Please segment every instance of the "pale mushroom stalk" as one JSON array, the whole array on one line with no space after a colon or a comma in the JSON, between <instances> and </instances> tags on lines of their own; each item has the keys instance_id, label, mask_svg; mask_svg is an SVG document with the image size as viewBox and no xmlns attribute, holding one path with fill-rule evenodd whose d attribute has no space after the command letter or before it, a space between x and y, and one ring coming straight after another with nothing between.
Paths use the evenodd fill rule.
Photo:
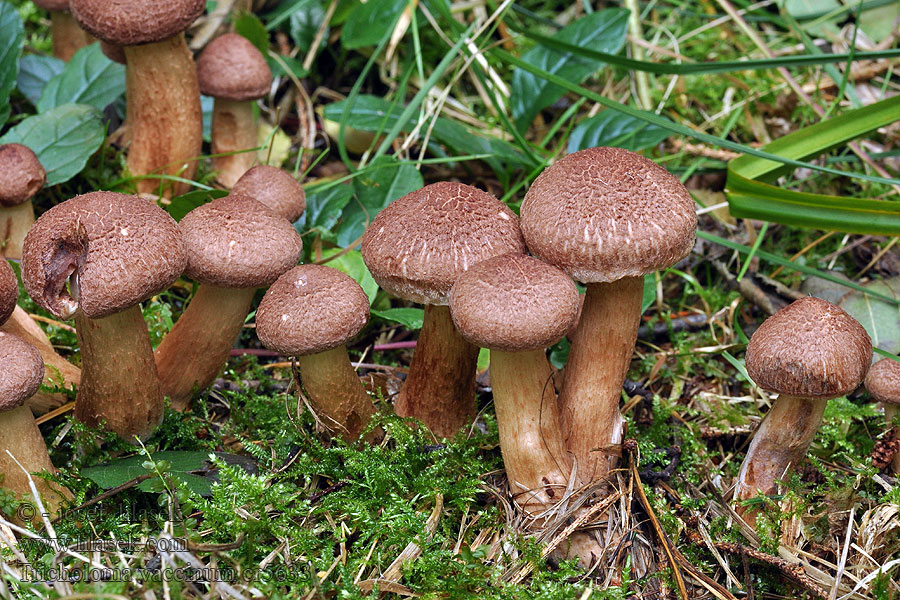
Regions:
<instances>
[{"instance_id":1,"label":"pale mushroom stalk","mask_svg":"<svg viewBox=\"0 0 900 600\"><path fill-rule=\"evenodd\" d=\"M623 421L619 411L621 392L633 352L640 321L644 277L626 277L610 283L588 283L581 316L572 338L569 357L565 369L559 401L563 432L569 448L575 457L580 481L595 481L604 477L615 464L604 448L621 442L623 433Z\"/></svg>"},{"instance_id":2,"label":"pale mushroom stalk","mask_svg":"<svg viewBox=\"0 0 900 600\"><path fill-rule=\"evenodd\" d=\"M893 422L898 412L898 408L900 408L897 404L889 403L883 403L884 414L886 423L889 425ZM892 460L892 469L895 474L900 474L900 450L894 456ZM893 438L900 440L900 426L893 426Z\"/></svg>"},{"instance_id":3,"label":"pale mushroom stalk","mask_svg":"<svg viewBox=\"0 0 900 600\"><path fill-rule=\"evenodd\" d=\"M155 353L163 394L170 397L173 409L180 411L186 411L195 390L203 390L213 382L225 363L249 313L256 288L244 289L232 289L204 283L199 285L187 308L156 349Z\"/></svg>"},{"instance_id":4,"label":"pale mushroom stalk","mask_svg":"<svg viewBox=\"0 0 900 600\"><path fill-rule=\"evenodd\" d=\"M892 426L900 404L900 363L890 358L883 358L875 363L868 371L865 381L865 386L871 397L880 402L884 412L885 423L892 431L893 438L900 440L900 426ZM894 455L891 466L894 474L900 474L900 451Z\"/></svg>"},{"instance_id":5,"label":"pale mushroom stalk","mask_svg":"<svg viewBox=\"0 0 900 600\"><path fill-rule=\"evenodd\" d=\"M50 11L51 23L51 34L54 56L64 61L68 62L78 50L94 42L93 36L84 31L68 11Z\"/></svg>"},{"instance_id":6,"label":"pale mushroom stalk","mask_svg":"<svg viewBox=\"0 0 900 600\"><path fill-rule=\"evenodd\" d=\"M24 238L36 218L31 200L15 206L5 207L0 206L0 256L15 258L21 257Z\"/></svg>"},{"instance_id":7,"label":"pale mushroom stalk","mask_svg":"<svg viewBox=\"0 0 900 600\"><path fill-rule=\"evenodd\" d=\"M34 152L25 145L13 143L0 145L0 256L15 259L21 258L24 238L35 220L32 199L46 183L46 172Z\"/></svg>"},{"instance_id":8,"label":"pale mushroom stalk","mask_svg":"<svg viewBox=\"0 0 900 600\"><path fill-rule=\"evenodd\" d=\"M424 319L406 380L395 400L396 415L420 419L439 437L450 436L463 425L470 423L474 417L475 373L478 351L477 347L465 341L454 327L448 306L425 304Z\"/></svg>"},{"instance_id":9,"label":"pale mushroom stalk","mask_svg":"<svg viewBox=\"0 0 900 600\"><path fill-rule=\"evenodd\" d=\"M256 160L256 153L252 150L258 146L257 126L254 116L252 103L248 101L238 101L223 99L215 99L212 120L212 153L216 155L212 160L214 168L219 172L218 179L225 186L230 188L252 167Z\"/></svg>"},{"instance_id":10,"label":"pale mushroom stalk","mask_svg":"<svg viewBox=\"0 0 900 600\"><path fill-rule=\"evenodd\" d=\"M181 33L162 41L138 46L125 46L126 62L126 97L130 145L127 162L131 174L139 176L162 173L190 180L195 174L202 144L202 113L199 88L194 61ZM166 195L177 195L187 192L189 184L152 178L137 180L138 193L156 193L161 187Z\"/></svg>"}]
</instances>

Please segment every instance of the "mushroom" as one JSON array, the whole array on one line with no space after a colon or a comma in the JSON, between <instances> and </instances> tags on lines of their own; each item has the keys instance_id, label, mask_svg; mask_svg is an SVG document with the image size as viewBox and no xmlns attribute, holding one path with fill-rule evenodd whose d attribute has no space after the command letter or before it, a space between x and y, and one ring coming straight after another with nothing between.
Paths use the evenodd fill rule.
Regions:
<instances>
[{"instance_id":1,"label":"mushroom","mask_svg":"<svg viewBox=\"0 0 900 600\"><path fill-rule=\"evenodd\" d=\"M796 467L805 456L818 428L828 400L848 394L862 383L871 362L873 352L871 341L863 326L836 305L816 297L806 297L794 302L767 319L754 333L747 348L745 360L748 375L761 388L779 395L754 435L740 471L736 493L738 500L747 500L759 494L768 495L775 493L777 481L783 478L790 467ZM748 522L755 522L755 511L748 511L747 507L738 507Z\"/></svg>"},{"instance_id":2,"label":"mushroom","mask_svg":"<svg viewBox=\"0 0 900 600\"><path fill-rule=\"evenodd\" d=\"M231 194L194 209L184 217L178 225L187 251L188 261L184 274L200 283L187 308L157 348L155 356L164 395L169 396L175 410L186 410L195 389L204 389L212 383L226 361L249 312L256 289L270 285L283 273L298 264L302 254L302 240L291 224L259 202L249 197Z\"/></svg>"},{"instance_id":3,"label":"mushroom","mask_svg":"<svg viewBox=\"0 0 900 600\"><path fill-rule=\"evenodd\" d=\"M163 0L152 2L137 0L70 0L70 10L83 28L107 43L124 47L126 58L126 100L128 115L130 145L127 161L131 175L140 176L161 173L191 179L196 171L196 160L201 153L202 139L202 115L199 90L193 57L185 42L183 32L204 11L204 0ZM174 182L169 188L158 178L142 178L137 181L138 193L152 193L161 188L163 192L177 195L186 192L189 184Z\"/></svg>"},{"instance_id":4,"label":"mushroom","mask_svg":"<svg viewBox=\"0 0 900 600\"><path fill-rule=\"evenodd\" d=\"M893 429L893 439L900 439L900 426L892 426L900 405L900 363L890 358L884 358L875 363L869 370L864 382L867 390L873 399L882 403L885 419L887 426ZM894 473L900 475L900 451L893 456L892 467Z\"/></svg>"},{"instance_id":5,"label":"mushroom","mask_svg":"<svg viewBox=\"0 0 900 600\"><path fill-rule=\"evenodd\" d=\"M13 313L17 306L18 294L18 282L15 274L8 262L4 260L0 260L0 324L5 323Z\"/></svg>"},{"instance_id":6,"label":"mushroom","mask_svg":"<svg viewBox=\"0 0 900 600\"><path fill-rule=\"evenodd\" d=\"M12 143L0 145L0 257L20 259L24 238L35 219L32 198L46 183L46 172L37 157L31 149L21 144Z\"/></svg>"},{"instance_id":7,"label":"mushroom","mask_svg":"<svg viewBox=\"0 0 900 600\"><path fill-rule=\"evenodd\" d=\"M46 445L31 411L24 402L39 389L44 373L43 365L40 355L35 348L13 335L0 331L0 472L3 476L0 485L20 497L33 498L27 473L56 472L50 459ZM38 477L32 478L45 506L52 515L63 501L71 497L67 490L61 489ZM29 514L20 511L17 516L38 517L36 511Z\"/></svg>"},{"instance_id":8,"label":"mushroom","mask_svg":"<svg viewBox=\"0 0 900 600\"><path fill-rule=\"evenodd\" d=\"M256 316L257 335L266 348L291 356L296 356L301 380L311 407L326 427L349 442L355 441L368 424L375 412L372 402L349 360L346 345L367 323L369 315L369 301L364 291L353 279L338 270L320 265L302 265L285 272L268 290L261 301Z\"/></svg>"},{"instance_id":9,"label":"mushroom","mask_svg":"<svg viewBox=\"0 0 900 600\"><path fill-rule=\"evenodd\" d=\"M530 187L521 206L521 228L529 249L539 258L558 267L587 286L582 315L574 333L559 399L563 429L569 450L573 452L581 484L603 479L616 460L597 450L621 442L623 431L619 408L622 386L631 360L640 320L644 274L671 266L690 252L695 240L696 219L693 199L678 179L648 159L625 149L600 147L569 154L541 173Z\"/></svg>"},{"instance_id":10,"label":"mushroom","mask_svg":"<svg viewBox=\"0 0 900 600\"><path fill-rule=\"evenodd\" d=\"M230 193L248 196L262 203L279 215L292 223L299 219L306 207L305 193L300 183L291 175L283 169L265 165L259 165L248 170L235 184Z\"/></svg>"},{"instance_id":11,"label":"mushroom","mask_svg":"<svg viewBox=\"0 0 900 600\"><path fill-rule=\"evenodd\" d=\"M48 11L51 19L51 34L54 56L64 61L69 61L76 52L83 47L91 44L94 40L88 33L83 30L69 12L69 0L33 0L38 7Z\"/></svg>"},{"instance_id":12,"label":"mushroom","mask_svg":"<svg viewBox=\"0 0 900 600\"><path fill-rule=\"evenodd\" d=\"M82 359L81 383L76 398L75 417L88 425L96 426L105 421L107 428L127 440L148 437L163 416L163 401L151 345L139 303L168 287L184 270L187 258L177 224L163 209L138 197L111 192L94 192L73 198L51 208L38 219L26 238L22 261L23 279L26 289L35 302L60 319L75 318Z\"/></svg>"},{"instance_id":13,"label":"mushroom","mask_svg":"<svg viewBox=\"0 0 900 600\"><path fill-rule=\"evenodd\" d=\"M519 506L532 516L538 515L560 499L569 479L571 465L560 426L552 368L547 359L545 349L563 337L578 315L579 295L573 281L562 271L537 259L521 254L510 254L482 261L459 275L450 292L450 309L454 325L468 342L490 350L490 375L502 453L512 494Z\"/></svg>"},{"instance_id":14,"label":"mushroom","mask_svg":"<svg viewBox=\"0 0 900 600\"><path fill-rule=\"evenodd\" d=\"M253 102L267 94L272 82L272 75L263 55L249 40L237 33L227 33L212 40L198 57L197 72L201 93L215 98L212 120L212 151L216 156L212 159L214 168L218 171L218 179L226 188L231 188L237 181L255 162L255 152L248 151L258 146L257 127L253 112Z\"/></svg>"},{"instance_id":15,"label":"mushroom","mask_svg":"<svg viewBox=\"0 0 900 600\"><path fill-rule=\"evenodd\" d=\"M448 306L450 289L457 277L471 266L485 259L509 253L526 253L516 215L494 196L471 186L453 182L433 183L392 202L375 217L362 238L362 256L375 281L388 292L400 298L425 304L425 317L408 375L394 403L396 415L420 419L438 437L449 437L474 417L474 373L479 349L464 340L454 328Z\"/></svg>"}]
</instances>

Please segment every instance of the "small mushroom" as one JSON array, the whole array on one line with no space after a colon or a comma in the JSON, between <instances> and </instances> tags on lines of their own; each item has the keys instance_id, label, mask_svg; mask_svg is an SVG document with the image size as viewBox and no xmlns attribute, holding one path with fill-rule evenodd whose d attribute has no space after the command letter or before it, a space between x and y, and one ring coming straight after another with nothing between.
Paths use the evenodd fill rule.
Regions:
<instances>
[{"instance_id":1,"label":"small mushroom","mask_svg":"<svg viewBox=\"0 0 900 600\"><path fill-rule=\"evenodd\" d=\"M290 174L282 169L265 165L259 165L248 170L235 184L231 191L233 194L248 196L262 203L279 215L292 223L301 217L306 208L305 193L300 183Z\"/></svg>"},{"instance_id":2,"label":"small mushroom","mask_svg":"<svg viewBox=\"0 0 900 600\"><path fill-rule=\"evenodd\" d=\"M103 41L123 47L126 57L126 100L128 116L130 146L127 159L128 167L132 175L141 176L161 173L191 179L195 174L202 143L202 114L196 70L192 55L185 42L183 33L205 10L204 0L161 0L153 2L138 0L70 0L70 10L82 27ZM155 193L162 186L163 193L176 195L186 192L189 186L180 182L170 183L156 178L144 178L137 181L138 193Z\"/></svg>"},{"instance_id":3,"label":"small mushroom","mask_svg":"<svg viewBox=\"0 0 900 600\"><path fill-rule=\"evenodd\" d=\"M183 218L178 226L189 258L184 274L200 283L187 308L157 348L155 356L164 395L169 396L175 410L186 410L195 390L208 388L224 365L249 312L256 289L270 285L284 272L298 264L302 254L302 240L291 224L261 203L249 197L231 194L194 209Z\"/></svg>"},{"instance_id":4,"label":"small mushroom","mask_svg":"<svg viewBox=\"0 0 900 600\"><path fill-rule=\"evenodd\" d=\"M35 219L32 199L42 188L46 181L46 173L38 158L30 148L20 144L12 143L0 145L0 257L21 259L22 246L25 236Z\"/></svg>"},{"instance_id":5,"label":"small mushroom","mask_svg":"<svg viewBox=\"0 0 900 600\"><path fill-rule=\"evenodd\" d=\"M296 357L302 383L311 406L323 424L349 442L355 441L368 424L375 412L373 404L349 360L346 345L367 323L369 315L369 301L361 287L351 278L338 270L320 265L301 265L283 274L268 290L260 303L256 316L257 336L266 347L285 355Z\"/></svg>"},{"instance_id":6,"label":"small mushroom","mask_svg":"<svg viewBox=\"0 0 900 600\"><path fill-rule=\"evenodd\" d=\"M257 126L253 112L253 102L267 94L272 82L272 75L263 55L249 40L237 33L228 33L218 37L209 43L200 55L197 62L197 71L201 93L215 98L212 120L212 151L214 155L225 154L213 157L213 166L218 172L218 179L226 188L231 188L237 181L255 162L255 152L247 151L257 147Z\"/></svg>"},{"instance_id":7,"label":"small mushroom","mask_svg":"<svg viewBox=\"0 0 900 600\"><path fill-rule=\"evenodd\" d=\"M94 192L73 198L51 208L38 219L26 238L22 260L23 280L27 291L34 301L60 319L75 318L82 359L81 384L76 398L75 417L94 427L105 421L107 428L128 440L148 437L162 418L163 400L151 345L139 303L168 287L184 270L187 259L177 224L163 209L138 197L110 192Z\"/></svg>"},{"instance_id":8,"label":"small mushroom","mask_svg":"<svg viewBox=\"0 0 900 600\"><path fill-rule=\"evenodd\" d=\"M49 12L51 21L51 34L54 56L64 61L69 61L79 49L90 44L94 41L91 35L82 29L69 12L69 0L34 0L35 5Z\"/></svg>"},{"instance_id":9,"label":"small mushroom","mask_svg":"<svg viewBox=\"0 0 900 600\"><path fill-rule=\"evenodd\" d=\"M425 317L407 378L395 400L394 409L399 416L419 418L437 437L449 437L474 418L474 376L478 349L460 336L453 325L448 305L451 286L459 275L473 265L488 258L510 253L526 253L516 214L491 194L461 183L441 182L432 184L392 202L374 218L363 237L361 249L364 261L376 282L389 293L400 298L425 304Z\"/></svg>"},{"instance_id":10,"label":"small mushroom","mask_svg":"<svg viewBox=\"0 0 900 600\"><path fill-rule=\"evenodd\" d=\"M753 335L747 348L745 359L748 375L761 388L779 395L754 435L740 471L736 493L738 500L747 500L759 494L770 495L775 492L777 481L784 479L789 468L797 466L805 456L818 428L828 400L849 394L862 383L871 362L873 352L871 341L863 326L835 304L813 297L806 297L794 302L763 322ZM744 507L738 507L748 522L755 522L756 512Z\"/></svg>"},{"instance_id":11,"label":"small mushroom","mask_svg":"<svg viewBox=\"0 0 900 600\"><path fill-rule=\"evenodd\" d=\"M0 331L0 472L3 476L0 485L19 497L32 498L32 494L26 473L56 472L49 456L45 441L39 430L31 410L23 403L39 389L44 373L43 364L39 353L31 345L12 335ZM51 484L40 477L32 478L46 508L52 514L64 500L71 497L67 491ZM18 516L39 517L36 513L27 514L20 512Z\"/></svg>"},{"instance_id":12,"label":"small mushroom","mask_svg":"<svg viewBox=\"0 0 900 600\"><path fill-rule=\"evenodd\" d=\"M17 305L18 295L18 282L15 274L8 262L4 260L0 260L0 324L5 323L13 313Z\"/></svg>"},{"instance_id":13,"label":"small mushroom","mask_svg":"<svg viewBox=\"0 0 900 600\"><path fill-rule=\"evenodd\" d=\"M690 252L695 240L696 220L694 201L679 180L652 161L625 149L603 147L586 149L566 156L542 172L530 187L521 206L521 228L529 249L535 256L566 271L571 277L587 285L581 318L574 333L559 400L563 427L569 450L574 453L581 484L600 480L614 465L615 458L599 450L621 442L623 432L619 406L623 382L630 365L640 321L644 275L671 266Z\"/></svg>"},{"instance_id":14,"label":"small mushroom","mask_svg":"<svg viewBox=\"0 0 900 600\"><path fill-rule=\"evenodd\" d=\"M882 403L886 424L891 428L900 405L900 363L890 358L884 358L875 363L870 369L865 380L865 386L872 398ZM893 456L892 469L895 474L900 474L900 451ZM893 428L893 439L900 439L900 425Z\"/></svg>"}]
</instances>

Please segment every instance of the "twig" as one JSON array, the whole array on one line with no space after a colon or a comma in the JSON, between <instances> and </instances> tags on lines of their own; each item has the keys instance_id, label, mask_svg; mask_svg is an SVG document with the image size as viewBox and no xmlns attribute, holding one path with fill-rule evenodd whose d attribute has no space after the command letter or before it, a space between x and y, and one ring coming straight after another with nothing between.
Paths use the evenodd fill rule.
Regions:
<instances>
[{"instance_id":1,"label":"twig","mask_svg":"<svg viewBox=\"0 0 900 600\"><path fill-rule=\"evenodd\" d=\"M827 598L828 593L807 575L802 565L790 562L786 560L736 543L718 542L714 546L720 550L739 555L744 555L770 565L778 569L812 593L821 598Z\"/></svg>"}]
</instances>

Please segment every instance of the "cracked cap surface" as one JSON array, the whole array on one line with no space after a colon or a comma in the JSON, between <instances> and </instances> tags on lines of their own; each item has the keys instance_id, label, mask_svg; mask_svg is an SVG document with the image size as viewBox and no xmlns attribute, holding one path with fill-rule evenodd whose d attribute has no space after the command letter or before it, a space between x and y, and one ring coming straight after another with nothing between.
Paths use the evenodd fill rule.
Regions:
<instances>
[{"instance_id":1,"label":"cracked cap surface","mask_svg":"<svg viewBox=\"0 0 900 600\"><path fill-rule=\"evenodd\" d=\"M15 308L18 296L18 281L12 268L6 259L0 257L0 325L4 324L12 314Z\"/></svg>"},{"instance_id":2,"label":"cracked cap surface","mask_svg":"<svg viewBox=\"0 0 900 600\"><path fill-rule=\"evenodd\" d=\"M258 165L247 171L233 186L231 193L248 196L262 203L272 210L292 223L302 215L306 206L304 190L300 183L289 173L282 169L265 165Z\"/></svg>"},{"instance_id":3,"label":"cracked cap surface","mask_svg":"<svg viewBox=\"0 0 900 600\"><path fill-rule=\"evenodd\" d=\"M11 410L20 406L39 389L44 376L44 364L40 354L33 346L13 335L0 331L0 412Z\"/></svg>"},{"instance_id":4,"label":"cracked cap surface","mask_svg":"<svg viewBox=\"0 0 900 600\"><path fill-rule=\"evenodd\" d=\"M874 399L880 402L895 404L900 404L900 363L889 358L883 358L874 364L870 369L865 380L865 386L867 390Z\"/></svg>"},{"instance_id":5,"label":"cracked cap surface","mask_svg":"<svg viewBox=\"0 0 900 600\"><path fill-rule=\"evenodd\" d=\"M156 0L148 2L143 0L70 0L69 9L81 27L99 39L121 46L129 46L157 42L174 36L184 31L204 12L206 4L204 0Z\"/></svg>"},{"instance_id":6,"label":"cracked cap surface","mask_svg":"<svg viewBox=\"0 0 900 600\"><path fill-rule=\"evenodd\" d=\"M585 283L614 281L626 277L636 277L673 265L689 253L694 244L696 228L695 202L678 179L652 161L640 155L620 148L599 147L583 150L567 155L543 171L536 179L523 200L520 211L522 231L529 248L537 257L561 268L577 280Z\"/></svg>"}]
</instances>

